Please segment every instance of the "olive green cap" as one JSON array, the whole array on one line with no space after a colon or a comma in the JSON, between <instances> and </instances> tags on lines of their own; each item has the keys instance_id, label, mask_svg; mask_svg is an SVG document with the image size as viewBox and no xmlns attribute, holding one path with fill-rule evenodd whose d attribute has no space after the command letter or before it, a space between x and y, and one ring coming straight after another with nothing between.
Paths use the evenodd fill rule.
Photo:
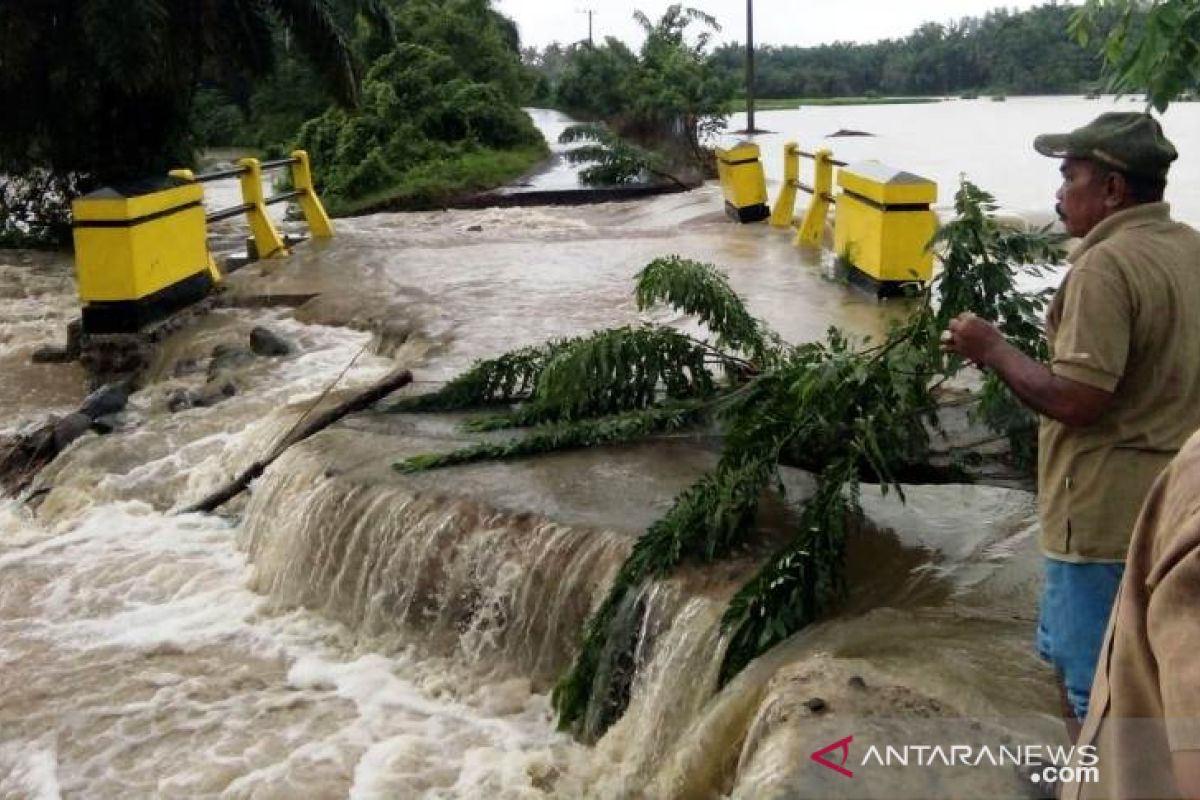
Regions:
<instances>
[{"instance_id":1,"label":"olive green cap","mask_svg":"<svg viewBox=\"0 0 1200 800\"><path fill-rule=\"evenodd\" d=\"M1159 122L1149 114L1136 112L1109 112L1101 115L1087 125L1065 134L1043 134L1034 139L1034 148L1043 155L1056 158L1077 158L1098 161L1126 174L1160 178L1165 178L1171 164L1178 156L1176 149L1165 136Z\"/></svg>"}]
</instances>

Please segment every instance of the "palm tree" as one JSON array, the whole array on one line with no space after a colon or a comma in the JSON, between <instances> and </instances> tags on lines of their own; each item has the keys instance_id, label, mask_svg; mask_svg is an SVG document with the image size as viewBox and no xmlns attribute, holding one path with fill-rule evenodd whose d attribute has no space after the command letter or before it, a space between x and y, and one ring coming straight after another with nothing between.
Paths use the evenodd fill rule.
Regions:
<instances>
[{"instance_id":1,"label":"palm tree","mask_svg":"<svg viewBox=\"0 0 1200 800\"><path fill-rule=\"evenodd\" d=\"M0 19L0 138L0 174L16 174L39 168L62 174L82 174L103 182L145 175L187 161L187 114L202 70L212 65L251 77L266 75L274 65L276 28L283 27L328 83L334 96L343 104L355 103L358 72L343 27L360 16L385 27L389 18L383 0L41 0L35 3L8 3Z\"/></svg>"}]
</instances>

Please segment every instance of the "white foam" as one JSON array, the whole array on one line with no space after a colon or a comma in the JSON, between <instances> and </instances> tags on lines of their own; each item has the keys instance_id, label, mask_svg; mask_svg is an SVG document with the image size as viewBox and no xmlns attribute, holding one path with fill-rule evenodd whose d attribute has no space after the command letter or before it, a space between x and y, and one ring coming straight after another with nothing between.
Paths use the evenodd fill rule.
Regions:
<instances>
[{"instance_id":1,"label":"white foam","mask_svg":"<svg viewBox=\"0 0 1200 800\"><path fill-rule=\"evenodd\" d=\"M61 793L58 777L58 759L53 745L43 742L13 742L6 744L0 743L0 797L25 798L29 800L59 800Z\"/></svg>"}]
</instances>

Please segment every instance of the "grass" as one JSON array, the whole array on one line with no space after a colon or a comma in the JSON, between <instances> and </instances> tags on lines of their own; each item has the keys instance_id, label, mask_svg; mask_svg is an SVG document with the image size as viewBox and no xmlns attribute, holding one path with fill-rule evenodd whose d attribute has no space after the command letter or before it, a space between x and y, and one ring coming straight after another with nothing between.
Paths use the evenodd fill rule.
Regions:
<instances>
[{"instance_id":1,"label":"grass","mask_svg":"<svg viewBox=\"0 0 1200 800\"><path fill-rule=\"evenodd\" d=\"M757 99L755 103L756 111L795 109L799 106L843 106L866 105L922 104L942 102L942 98L926 97L835 97L831 98ZM745 100L735 100L729 107L731 113L745 112Z\"/></svg>"},{"instance_id":2,"label":"grass","mask_svg":"<svg viewBox=\"0 0 1200 800\"><path fill-rule=\"evenodd\" d=\"M451 158L422 162L406 172L400 181L379 191L358 198L344 199L333 196L323 199L332 216L349 216L377 211L427 210L442 208L455 199L503 186L529 171L547 157L548 151L544 146L506 150L483 149Z\"/></svg>"}]
</instances>

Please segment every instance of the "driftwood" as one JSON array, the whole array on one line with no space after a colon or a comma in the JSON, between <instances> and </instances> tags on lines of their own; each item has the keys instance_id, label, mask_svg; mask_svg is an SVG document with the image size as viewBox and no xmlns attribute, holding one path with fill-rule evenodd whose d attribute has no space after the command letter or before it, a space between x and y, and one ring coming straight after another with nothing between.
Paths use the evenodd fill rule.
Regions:
<instances>
[{"instance_id":1,"label":"driftwood","mask_svg":"<svg viewBox=\"0 0 1200 800\"><path fill-rule=\"evenodd\" d=\"M264 458L255 462L234 479L200 501L183 509L180 513L212 512L242 492L291 446L306 439L348 415L365 409L412 381L411 371L400 370L391 373L349 399L308 419L302 417L297 423Z\"/></svg>"}]
</instances>

